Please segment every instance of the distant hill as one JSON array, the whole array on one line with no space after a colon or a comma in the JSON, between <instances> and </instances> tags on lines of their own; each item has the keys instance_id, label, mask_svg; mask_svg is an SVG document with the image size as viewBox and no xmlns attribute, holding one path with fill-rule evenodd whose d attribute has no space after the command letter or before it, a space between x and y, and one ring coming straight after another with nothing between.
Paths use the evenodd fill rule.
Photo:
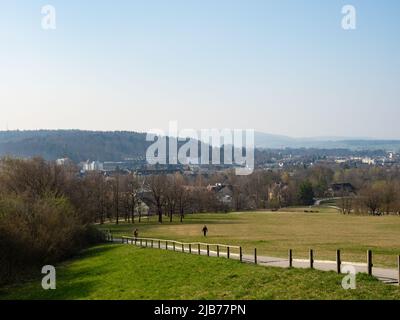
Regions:
<instances>
[{"instance_id":1,"label":"distant hill","mask_svg":"<svg viewBox=\"0 0 400 320\"><path fill-rule=\"evenodd\" d=\"M39 130L37 131L0 131L0 156L10 155L20 157L40 156L48 160L54 160L60 158L67 157L76 162L88 160L113 161L145 156L146 150L151 143L145 140L147 134L143 133L120 131L109 132L95 131L67 130ZM332 149L369 150L385 150L396 151L400 150L400 140L373 140L361 139L353 140L349 139L337 140L343 138L295 138L256 132L255 137L255 143L258 149L303 148Z\"/></svg>"},{"instance_id":2,"label":"distant hill","mask_svg":"<svg viewBox=\"0 0 400 320\"><path fill-rule=\"evenodd\" d=\"M84 161L88 159L105 161L120 160L126 158L140 156L144 156L149 143L145 141L145 133L127 132L103 132L91 131L69 130L39 130L37 131L0 131L0 156L10 155L20 157L24 157L41 156L48 160L54 160L58 158L67 157L76 162Z\"/></svg>"},{"instance_id":3,"label":"distant hill","mask_svg":"<svg viewBox=\"0 0 400 320\"><path fill-rule=\"evenodd\" d=\"M327 137L303 138L294 138L286 136L269 134L265 133L257 132L255 134L255 142L256 148L264 149L277 148L309 148L332 149L368 150L375 150L398 151L400 150L400 140L379 140L364 138Z\"/></svg>"}]
</instances>

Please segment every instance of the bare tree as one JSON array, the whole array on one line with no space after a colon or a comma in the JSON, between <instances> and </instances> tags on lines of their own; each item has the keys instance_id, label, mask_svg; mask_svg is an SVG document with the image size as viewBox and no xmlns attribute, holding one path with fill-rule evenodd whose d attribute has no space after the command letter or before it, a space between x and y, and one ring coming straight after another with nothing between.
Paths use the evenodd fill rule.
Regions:
<instances>
[{"instance_id":1,"label":"bare tree","mask_svg":"<svg viewBox=\"0 0 400 320\"><path fill-rule=\"evenodd\" d=\"M130 175L124 176L121 184L123 189L123 199L124 203L126 220L129 222L135 223L135 213L138 209L139 201L139 195L140 183L139 178L132 174L128 174Z\"/></svg>"},{"instance_id":2,"label":"bare tree","mask_svg":"<svg viewBox=\"0 0 400 320\"><path fill-rule=\"evenodd\" d=\"M114 209L115 223L118 224L119 224L120 207L121 198L119 197L121 196L120 191L120 176L119 172L117 172L114 179L112 184L113 186L113 203Z\"/></svg>"},{"instance_id":3,"label":"bare tree","mask_svg":"<svg viewBox=\"0 0 400 320\"><path fill-rule=\"evenodd\" d=\"M382 190L379 186L375 185L368 185L363 188L360 192L360 196L362 200L362 201L367 208L370 214L374 215L378 215L380 214L379 210L382 204L382 196L381 192Z\"/></svg>"},{"instance_id":4,"label":"bare tree","mask_svg":"<svg viewBox=\"0 0 400 320\"><path fill-rule=\"evenodd\" d=\"M382 184L381 188L382 190L382 201L383 211L388 215L391 213L395 205L396 198L397 198L396 190L395 186L393 182L386 181Z\"/></svg>"},{"instance_id":5,"label":"bare tree","mask_svg":"<svg viewBox=\"0 0 400 320\"><path fill-rule=\"evenodd\" d=\"M165 175L153 175L146 178L146 185L149 190L151 194L151 200L157 211L159 224L160 223L162 223L163 208L165 204L166 200L167 184L167 180Z\"/></svg>"}]
</instances>

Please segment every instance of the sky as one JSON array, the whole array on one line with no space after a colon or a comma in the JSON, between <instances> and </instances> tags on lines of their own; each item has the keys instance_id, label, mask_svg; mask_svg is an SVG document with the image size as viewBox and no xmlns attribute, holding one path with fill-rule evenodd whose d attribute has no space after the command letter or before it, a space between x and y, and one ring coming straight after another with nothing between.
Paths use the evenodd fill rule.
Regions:
<instances>
[{"instance_id":1,"label":"sky","mask_svg":"<svg viewBox=\"0 0 400 320\"><path fill-rule=\"evenodd\" d=\"M400 0L318 0L112 0L85 1L71 0L2 0L0 6L0 129L73 129L147 131L158 128L166 129L171 121L177 121L179 128L207 129L214 128L247 129L296 137L329 136L364 137L400 139ZM356 30L342 29L342 6L352 4L356 10ZM43 5L52 5L56 11L56 29L42 29Z\"/></svg>"}]
</instances>

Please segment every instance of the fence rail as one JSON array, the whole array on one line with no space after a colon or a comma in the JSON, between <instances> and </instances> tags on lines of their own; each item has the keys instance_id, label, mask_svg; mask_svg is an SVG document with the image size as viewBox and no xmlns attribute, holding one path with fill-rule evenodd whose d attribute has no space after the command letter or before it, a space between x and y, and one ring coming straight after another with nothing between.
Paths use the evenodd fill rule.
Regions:
<instances>
[{"instance_id":1,"label":"fence rail","mask_svg":"<svg viewBox=\"0 0 400 320\"><path fill-rule=\"evenodd\" d=\"M193 245L210 246L226 248L228 247L240 250L240 246L221 244L208 243L198 242L183 242L175 240L162 239L154 238L144 238L136 237L122 236L123 241L124 240L132 240L141 241L139 240L146 241L153 241L157 242L160 241L165 243L166 241L170 244L175 243L175 244L184 245L186 246Z\"/></svg>"}]
</instances>

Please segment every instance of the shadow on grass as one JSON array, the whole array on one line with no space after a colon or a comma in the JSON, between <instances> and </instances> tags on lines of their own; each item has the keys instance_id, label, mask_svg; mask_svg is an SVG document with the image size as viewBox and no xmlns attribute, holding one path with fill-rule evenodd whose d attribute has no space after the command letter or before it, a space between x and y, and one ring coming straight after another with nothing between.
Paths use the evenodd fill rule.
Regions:
<instances>
[{"instance_id":1,"label":"shadow on grass","mask_svg":"<svg viewBox=\"0 0 400 320\"><path fill-rule=\"evenodd\" d=\"M0 300L65 300L82 299L89 296L94 289L99 284L99 280L93 279L109 272L113 269L113 265L102 260L84 264L79 264L80 259L95 258L100 257L110 251L117 249L118 245L101 245L84 250L73 258L62 263L56 267L57 273L57 290L45 290L41 288L42 274L35 279L25 282L7 286L0 288Z\"/></svg>"}]
</instances>

